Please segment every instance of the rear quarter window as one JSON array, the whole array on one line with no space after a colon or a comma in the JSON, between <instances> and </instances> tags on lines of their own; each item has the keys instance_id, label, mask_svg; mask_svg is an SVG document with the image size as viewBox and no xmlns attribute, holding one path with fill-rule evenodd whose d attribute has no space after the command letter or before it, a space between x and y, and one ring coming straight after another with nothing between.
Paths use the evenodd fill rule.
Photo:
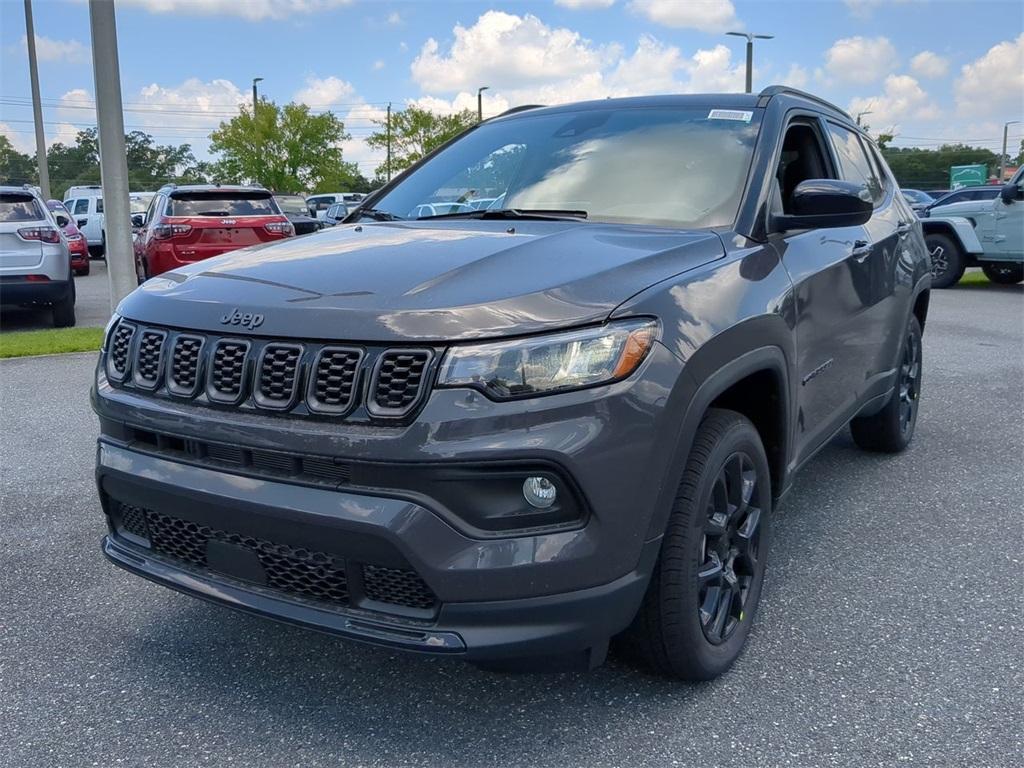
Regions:
<instances>
[{"instance_id":1,"label":"rear quarter window","mask_svg":"<svg viewBox=\"0 0 1024 768\"><path fill-rule=\"evenodd\" d=\"M2 194L0 198L0 223L37 221L45 218L38 204L33 197L28 195L10 194Z\"/></svg>"},{"instance_id":2,"label":"rear quarter window","mask_svg":"<svg viewBox=\"0 0 1024 768\"><path fill-rule=\"evenodd\" d=\"M200 216L220 216L229 217L274 215L280 212L270 193L222 192L175 193L168 200L166 214L175 217Z\"/></svg>"}]
</instances>

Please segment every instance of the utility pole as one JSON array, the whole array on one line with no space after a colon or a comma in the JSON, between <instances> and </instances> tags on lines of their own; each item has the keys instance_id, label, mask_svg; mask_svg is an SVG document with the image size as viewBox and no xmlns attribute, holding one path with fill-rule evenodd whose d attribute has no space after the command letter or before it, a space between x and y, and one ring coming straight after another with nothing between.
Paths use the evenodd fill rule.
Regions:
<instances>
[{"instance_id":1,"label":"utility pole","mask_svg":"<svg viewBox=\"0 0 1024 768\"><path fill-rule=\"evenodd\" d=\"M478 99L478 122L482 122L483 117L482 104L482 92L489 89L489 86L483 86L478 89L477 95Z\"/></svg>"},{"instance_id":2,"label":"utility pole","mask_svg":"<svg viewBox=\"0 0 1024 768\"><path fill-rule=\"evenodd\" d=\"M29 63L35 134L37 162L40 189L44 200L50 199L50 187L46 149L46 143L42 116L40 90L31 0L24 0L24 7L26 27L26 35Z\"/></svg>"},{"instance_id":3,"label":"utility pole","mask_svg":"<svg viewBox=\"0 0 1024 768\"><path fill-rule=\"evenodd\" d=\"M386 129L386 166L387 182L391 180L392 149L391 146L392 137L391 116L391 103L389 102L387 106Z\"/></svg>"},{"instance_id":4,"label":"utility pole","mask_svg":"<svg viewBox=\"0 0 1024 768\"><path fill-rule=\"evenodd\" d=\"M756 34L745 32L728 32L727 35L738 36L746 38L746 72L745 93L752 93L753 52L753 43L754 39L773 39L774 35L768 35Z\"/></svg>"},{"instance_id":5,"label":"utility pole","mask_svg":"<svg viewBox=\"0 0 1024 768\"><path fill-rule=\"evenodd\" d=\"M1014 124L1018 124L1022 121L1017 120L1004 123L1002 147L1002 152L1000 162L999 184L1005 183L1004 179L1005 175L1006 161L1008 149L1007 143L1008 137L1008 126Z\"/></svg>"},{"instance_id":6,"label":"utility pole","mask_svg":"<svg viewBox=\"0 0 1024 768\"><path fill-rule=\"evenodd\" d=\"M132 239L128 176L115 17L113 0L89 0L89 11L96 100L96 108L104 213L105 252L110 286L110 300L111 312L115 310L120 301L138 287Z\"/></svg>"},{"instance_id":7,"label":"utility pole","mask_svg":"<svg viewBox=\"0 0 1024 768\"><path fill-rule=\"evenodd\" d=\"M258 77L252 79L253 136L254 144L259 144L259 128L257 122L258 94L257 86L264 78ZM258 172L262 172L263 166L260 146L257 146L257 166ZM256 184L261 184L261 179L253 179Z\"/></svg>"}]
</instances>

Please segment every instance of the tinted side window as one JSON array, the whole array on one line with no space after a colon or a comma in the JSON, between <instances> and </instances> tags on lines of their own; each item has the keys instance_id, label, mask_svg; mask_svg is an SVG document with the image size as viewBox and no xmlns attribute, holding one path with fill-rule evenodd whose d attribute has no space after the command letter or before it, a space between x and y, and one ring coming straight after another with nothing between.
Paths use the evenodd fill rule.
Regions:
<instances>
[{"instance_id":1,"label":"tinted side window","mask_svg":"<svg viewBox=\"0 0 1024 768\"><path fill-rule=\"evenodd\" d=\"M829 129L840 165L844 179L851 182L864 184L870 193L872 201L877 205L884 199L885 195L882 185L875 170L870 163L859 138L856 133L835 124L829 123Z\"/></svg>"},{"instance_id":2,"label":"tinted side window","mask_svg":"<svg viewBox=\"0 0 1024 768\"><path fill-rule=\"evenodd\" d=\"M96 202L96 213L103 213L104 211L103 202L103 198L95 198Z\"/></svg>"},{"instance_id":3,"label":"tinted side window","mask_svg":"<svg viewBox=\"0 0 1024 768\"><path fill-rule=\"evenodd\" d=\"M75 207L74 211L75 215L88 214L89 201L86 197L75 201Z\"/></svg>"}]
</instances>

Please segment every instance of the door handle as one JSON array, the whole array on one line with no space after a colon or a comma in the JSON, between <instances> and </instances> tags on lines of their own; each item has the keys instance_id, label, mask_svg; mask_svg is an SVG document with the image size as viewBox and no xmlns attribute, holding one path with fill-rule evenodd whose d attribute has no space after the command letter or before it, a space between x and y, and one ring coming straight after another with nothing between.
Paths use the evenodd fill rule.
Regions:
<instances>
[{"instance_id":1,"label":"door handle","mask_svg":"<svg viewBox=\"0 0 1024 768\"><path fill-rule=\"evenodd\" d=\"M853 245L853 249L851 255L858 263L862 263L869 257L873 250L871 244L864 240L856 240Z\"/></svg>"}]
</instances>

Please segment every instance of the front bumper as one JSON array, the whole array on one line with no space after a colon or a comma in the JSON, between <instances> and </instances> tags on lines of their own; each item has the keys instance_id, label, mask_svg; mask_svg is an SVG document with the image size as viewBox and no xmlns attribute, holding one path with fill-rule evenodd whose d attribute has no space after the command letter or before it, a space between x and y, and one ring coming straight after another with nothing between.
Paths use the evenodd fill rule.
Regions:
<instances>
[{"instance_id":1,"label":"front bumper","mask_svg":"<svg viewBox=\"0 0 1024 768\"><path fill-rule=\"evenodd\" d=\"M509 403L494 403L469 390L434 390L412 425L386 427L306 420L209 408L111 387L100 370L92 399L105 433L98 448L97 481L112 531L103 548L115 564L165 585L247 611L373 643L482 660L581 652L606 647L608 638L627 627L639 605L660 546L660 537L646 538L658 495L672 470L668 464L674 437L672 412L681 403L673 389L681 379L681 363L658 344L636 374L628 380L596 389ZM243 445L253 451L270 450L338 457L354 463L463 464L512 460L555 464L579 488L588 513L576 526L480 534L426 498L396 488L369 488L342 483L329 487L291 482L272 475L238 471L168 455L124 437L139 429L176 436L175 441L213 441ZM118 527L119 502L200 526L226 541L253 541L344 561L349 595L341 604L326 605L269 589L245 577L246 563L220 570L178 562ZM429 609L403 607L374 598L364 583L367 566L415 572L437 600ZM118 425L130 425L119 437Z\"/></svg>"}]
</instances>

